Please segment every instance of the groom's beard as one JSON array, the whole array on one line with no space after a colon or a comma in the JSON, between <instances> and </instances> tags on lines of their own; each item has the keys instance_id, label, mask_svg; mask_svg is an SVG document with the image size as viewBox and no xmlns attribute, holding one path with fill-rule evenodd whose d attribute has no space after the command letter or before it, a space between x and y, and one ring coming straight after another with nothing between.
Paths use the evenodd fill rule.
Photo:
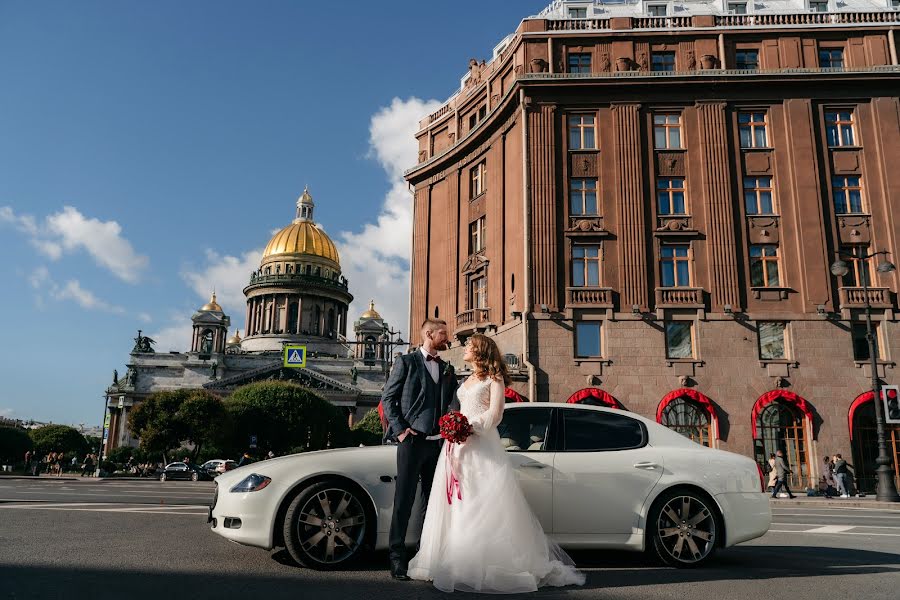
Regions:
<instances>
[{"instance_id":1,"label":"groom's beard","mask_svg":"<svg viewBox=\"0 0 900 600\"><path fill-rule=\"evenodd\" d=\"M447 342L441 342L443 343L433 345L433 350L438 352L447 350L448 348Z\"/></svg>"}]
</instances>

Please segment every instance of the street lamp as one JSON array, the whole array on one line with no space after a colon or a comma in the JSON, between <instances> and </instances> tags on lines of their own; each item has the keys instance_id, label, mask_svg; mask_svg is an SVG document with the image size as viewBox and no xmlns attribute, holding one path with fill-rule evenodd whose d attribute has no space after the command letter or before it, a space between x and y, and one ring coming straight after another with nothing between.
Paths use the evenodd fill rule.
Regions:
<instances>
[{"instance_id":1,"label":"street lamp","mask_svg":"<svg viewBox=\"0 0 900 600\"><path fill-rule=\"evenodd\" d=\"M402 346L408 344L402 339L400 330L395 331L385 326L382 333L378 340L382 348L382 362L385 379L386 381L388 377L392 366L393 358L393 348L396 346ZM394 340L394 336L397 336L397 341Z\"/></svg>"},{"instance_id":2,"label":"street lamp","mask_svg":"<svg viewBox=\"0 0 900 600\"><path fill-rule=\"evenodd\" d=\"M894 471L892 467L893 458L887 453L883 407L881 399L881 388L877 370L877 355L871 317L871 305L869 295L867 261L877 256L884 256L888 254L885 250L865 255L859 247L855 253L838 252L838 259L831 265L831 273L838 277L842 277L849 273L849 266L843 258L857 261L863 268L857 270L860 274L865 302L866 328L866 338L868 343L871 366L872 389L875 406L878 453L876 460L877 486L876 499L880 501L900 502L894 479ZM874 270L882 274L889 273L895 270L895 266L884 257Z\"/></svg>"}]
</instances>

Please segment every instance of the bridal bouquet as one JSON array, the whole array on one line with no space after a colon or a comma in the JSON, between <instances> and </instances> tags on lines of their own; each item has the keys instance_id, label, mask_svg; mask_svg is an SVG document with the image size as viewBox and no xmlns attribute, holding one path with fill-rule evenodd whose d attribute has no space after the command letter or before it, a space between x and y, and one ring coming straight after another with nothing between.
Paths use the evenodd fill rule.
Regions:
<instances>
[{"instance_id":1,"label":"bridal bouquet","mask_svg":"<svg viewBox=\"0 0 900 600\"><path fill-rule=\"evenodd\" d=\"M469 423L465 415L456 411L451 411L439 419L440 435L451 443L463 443L472 433L472 427Z\"/></svg>"}]
</instances>

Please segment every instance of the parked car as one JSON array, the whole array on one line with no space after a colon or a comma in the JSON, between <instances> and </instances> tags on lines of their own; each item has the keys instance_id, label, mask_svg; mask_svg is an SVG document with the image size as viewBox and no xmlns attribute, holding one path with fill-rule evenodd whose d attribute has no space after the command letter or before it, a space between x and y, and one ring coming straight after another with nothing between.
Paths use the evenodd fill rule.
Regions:
<instances>
[{"instance_id":1,"label":"parked car","mask_svg":"<svg viewBox=\"0 0 900 600\"><path fill-rule=\"evenodd\" d=\"M176 480L188 480L195 481L212 479L208 472L200 466L181 462L174 462L167 465L159 475L159 481Z\"/></svg>"},{"instance_id":2,"label":"parked car","mask_svg":"<svg viewBox=\"0 0 900 600\"><path fill-rule=\"evenodd\" d=\"M704 564L716 550L765 535L771 524L771 512L761 472L752 458L702 446L653 421L629 412L602 407L551 403L507 404L499 431L523 492L546 533L564 548L602 548L652 552L664 562L679 568ZM368 549L387 548L396 473L396 445L308 452L261 462L218 476L209 518L214 532L235 542L267 549L283 546L298 563L316 569L333 569L344 565ZM414 546L421 532L421 519L410 522L407 543ZM336 529L333 536L321 535L326 523Z\"/></svg>"},{"instance_id":3,"label":"parked car","mask_svg":"<svg viewBox=\"0 0 900 600\"><path fill-rule=\"evenodd\" d=\"M226 459L214 459L204 462L200 468L206 471L212 479L220 474L237 467L237 463L235 461Z\"/></svg>"}]
</instances>

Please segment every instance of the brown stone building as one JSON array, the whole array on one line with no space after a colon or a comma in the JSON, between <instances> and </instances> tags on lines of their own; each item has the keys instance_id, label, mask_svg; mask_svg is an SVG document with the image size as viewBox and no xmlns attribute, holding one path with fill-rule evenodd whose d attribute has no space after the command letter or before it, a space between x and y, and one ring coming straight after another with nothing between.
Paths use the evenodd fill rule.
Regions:
<instances>
[{"instance_id":1,"label":"brown stone building","mask_svg":"<svg viewBox=\"0 0 900 600\"><path fill-rule=\"evenodd\" d=\"M472 60L459 92L420 123L418 164L406 174L414 189L414 246L412 262L411 331L428 315L446 319L459 340L478 330L493 336L516 369L514 389L534 402L592 399L652 417L704 443L759 458L783 447L795 469L794 486L817 486L825 453L851 455L863 488L874 483L874 415L863 317L865 276L877 326L879 373L885 383L900 382L894 363L900 355L900 326L897 322L898 274L853 267L842 279L829 273L838 251L884 251L896 263L900 236L900 171L893 162L900 153L900 78L894 32L900 22L895 3L812 1L681 3L644 1L636 4L557 1L536 17L527 18L495 50L490 62ZM892 426L889 440L896 459L900 450L900 427ZM459 366L462 356L456 343L448 358Z\"/></svg>"}]
</instances>

